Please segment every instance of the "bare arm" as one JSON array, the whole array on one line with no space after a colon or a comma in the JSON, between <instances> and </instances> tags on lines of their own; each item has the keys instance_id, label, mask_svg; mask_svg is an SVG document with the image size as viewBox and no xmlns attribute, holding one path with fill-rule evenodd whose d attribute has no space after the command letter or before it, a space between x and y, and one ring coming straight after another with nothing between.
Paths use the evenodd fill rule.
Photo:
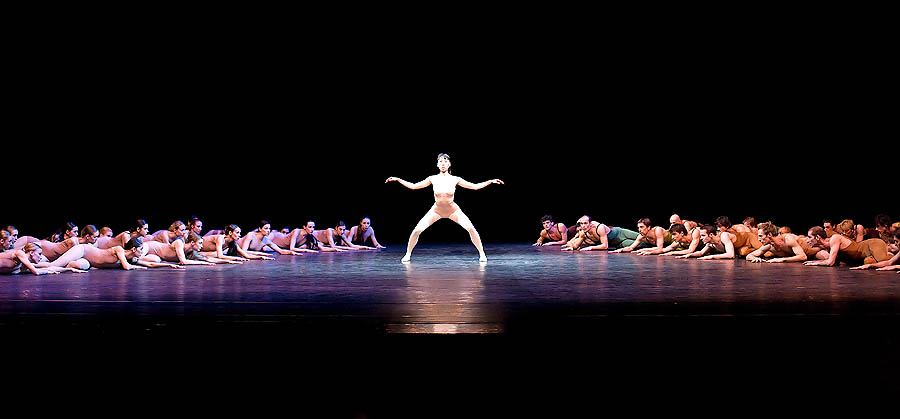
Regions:
<instances>
[{"instance_id":1,"label":"bare arm","mask_svg":"<svg viewBox=\"0 0 900 419\"><path fill-rule=\"evenodd\" d=\"M502 180L498 179L494 179L479 183L475 184L469 182L461 178L459 178L458 186L468 189L473 190L479 190L491 184L504 184Z\"/></svg>"},{"instance_id":2,"label":"bare arm","mask_svg":"<svg viewBox=\"0 0 900 419\"><path fill-rule=\"evenodd\" d=\"M642 243L645 237L645 236L641 234L637 238L632 245L622 248L616 250L609 253L617 253L630 252L632 251Z\"/></svg>"},{"instance_id":3,"label":"bare arm","mask_svg":"<svg viewBox=\"0 0 900 419\"><path fill-rule=\"evenodd\" d=\"M385 248L385 246L380 245L377 241L375 237L374 228L372 227L370 227L371 237L372 241L376 248Z\"/></svg>"},{"instance_id":4,"label":"bare arm","mask_svg":"<svg viewBox=\"0 0 900 419\"><path fill-rule=\"evenodd\" d=\"M384 182L386 183L395 181L408 188L413 190L420 189L424 188L432 184L431 177L429 177L422 181L414 184L399 178L395 177L390 177Z\"/></svg>"},{"instance_id":5,"label":"bare arm","mask_svg":"<svg viewBox=\"0 0 900 419\"><path fill-rule=\"evenodd\" d=\"M31 263L27 255L24 251L20 250L16 250L15 255L19 262L35 275L40 275L50 273L58 273L51 270L47 269L38 268Z\"/></svg>"},{"instance_id":6,"label":"bare arm","mask_svg":"<svg viewBox=\"0 0 900 419\"><path fill-rule=\"evenodd\" d=\"M120 262L122 267L126 270L141 269L146 269L145 267L137 266L128 263L125 253L124 249L120 246L115 246L113 248L116 255Z\"/></svg>"},{"instance_id":7,"label":"bare arm","mask_svg":"<svg viewBox=\"0 0 900 419\"><path fill-rule=\"evenodd\" d=\"M826 260L810 261L804 263L804 265L811 266L832 266L836 263L838 254L840 249L841 239L841 234L834 234L829 241L830 247L829 251L829 255Z\"/></svg>"},{"instance_id":8,"label":"bare arm","mask_svg":"<svg viewBox=\"0 0 900 419\"><path fill-rule=\"evenodd\" d=\"M711 247L710 248L709 244L705 244L703 248L699 251L683 255L677 256L677 258L686 259L686 258L697 257L701 257L708 253Z\"/></svg>"},{"instance_id":9,"label":"bare arm","mask_svg":"<svg viewBox=\"0 0 900 419\"><path fill-rule=\"evenodd\" d=\"M733 259L735 256L735 251L733 243L731 237L728 233L722 233L721 241L725 248L725 252L721 254L710 255L699 258L701 260Z\"/></svg>"},{"instance_id":10,"label":"bare arm","mask_svg":"<svg viewBox=\"0 0 900 419\"><path fill-rule=\"evenodd\" d=\"M687 255L691 254L696 251L697 247L699 246L700 240L699 229L696 229L692 235L692 239L691 243L688 248L689 249L678 251L674 251L663 254L663 256L674 256Z\"/></svg>"},{"instance_id":11,"label":"bare arm","mask_svg":"<svg viewBox=\"0 0 900 419\"><path fill-rule=\"evenodd\" d=\"M765 244L761 248L754 251L750 253L746 256L746 260L753 263L759 263L763 262L762 255L763 255L772 248L772 244Z\"/></svg>"},{"instance_id":12,"label":"bare arm","mask_svg":"<svg viewBox=\"0 0 900 419\"><path fill-rule=\"evenodd\" d=\"M802 262L807 260L807 256L805 252L798 242L796 236L791 237L789 236L785 238L785 243L791 247L794 254L794 256L783 258L776 258L765 261L771 263L794 262Z\"/></svg>"},{"instance_id":13,"label":"bare arm","mask_svg":"<svg viewBox=\"0 0 900 419\"><path fill-rule=\"evenodd\" d=\"M177 257L182 265L214 265L211 263L202 261L188 260L184 253L184 242L178 239L175 243L175 248Z\"/></svg>"},{"instance_id":14,"label":"bare arm","mask_svg":"<svg viewBox=\"0 0 900 419\"><path fill-rule=\"evenodd\" d=\"M581 249L581 251L603 250L607 250L609 247L609 243L607 234L600 234L601 245L589 246Z\"/></svg>"},{"instance_id":15,"label":"bare arm","mask_svg":"<svg viewBox=\"0 0 900 419\"><path fill-rule=\"evenodd\" d=\"M896 267L890 267L897 263L900 258L900 253L896 254L890 259L872 264L867 264L856 267L849 268L854 270L874 268L881 268L878 270L887 270L900 269L900 266Z\"/></svg>"},{"instance_id":16,"label":"bare arm","mask_svg":"<svg viewBox=\"0 0 900 419\"><path fill-rule=\"evenodd\" d=\"M557 223L557 229L559 230L561 235L561 239L559 241L555 241L547 243L542 244L544 245L561 245L565 244L568 240L567 239L567 231L565 225L561 223Z\"/></svg>"}]
</instances>

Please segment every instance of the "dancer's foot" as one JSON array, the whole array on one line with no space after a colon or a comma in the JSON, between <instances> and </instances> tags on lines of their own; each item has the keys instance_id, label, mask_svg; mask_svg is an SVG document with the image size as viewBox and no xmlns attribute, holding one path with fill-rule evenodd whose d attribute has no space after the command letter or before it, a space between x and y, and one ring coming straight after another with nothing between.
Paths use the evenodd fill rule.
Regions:
<instances>
[{"instance_id":1,"label":"dancer's foot","mask_svg":"<svg viewBox=\"0 0 900 419\"><path fill-rule=\"evenodd\" d=\"M401 260L402 263L406 263L410 262L411 257L409 256L411 255L405 255Z\"/></svg>"},{"instance_id":2,"label":"dancer's foot","mask_svg":"<svg viewBox=\"0 0 900 419\"><path fill-rule=\"evenodd\" d=\"M487 262L487 258L485 254L484 256L483 253L480 257L479 262Z\"/></svg>"}]
</instances>

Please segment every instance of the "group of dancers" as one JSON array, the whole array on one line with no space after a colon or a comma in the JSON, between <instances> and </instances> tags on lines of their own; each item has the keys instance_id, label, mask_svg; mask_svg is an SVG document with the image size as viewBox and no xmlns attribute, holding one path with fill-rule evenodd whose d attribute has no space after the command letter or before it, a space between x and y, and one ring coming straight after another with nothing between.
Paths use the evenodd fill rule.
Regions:
<instances>
[{"instance_id":1,"label":"group of dancers","mask_svg":"<svg viewBox=\"0 0 900 419\"><path fill-rule=\"evenodd\" d=\"M576 226L568 227L548 215L541 218L543 228L534 246L561 246L562 251L583 251L608 250L612 253L632 252L642 255L656 255L705 260L744 258L751 262L783 263L801 262L808 266L834 266L842 264L852 265L852 269L900 270L898 263L900 256L900 223L891 223L890 217L882 214L875 217L875 228L867 228L847 218L835 226L830 220L824 220L823 225L810 228L805 235L796 235L787 227L779 227L771 222L756 223L755 218L749 217L741 224L733 225L727 216L719 217L714 224L703 224L681 219L679 215L672 214L669 229L653 225L647 217L637 221L637 231L619 227L613 227L594 221L586 215L579 219Z\"/></svg>"},{"instance_id":2,"label":"group of dancers","mask_svg":"<svg viewBox=\"0 0 900 419\"><path fill-rule=\"evenodd\" d=\"M653 225L647 217L637 221L637 231L602 224L585 215L570 229L548 216L542 218L543 229L535 246L559 245L563 251L608 250L612 253L634 252L643 255L658 255L707 260L743 257L752 262L801 262L810 266L833 266L843 263L854 265L853 269L899 270L900 223L892 223L887 215L877 215L874 228L867 228L848 219L833 227L829 221L809 229L806 235L795 235L786 227L779 228L771 222L757 223L751 217L739 225L733 225L727 217L719 217L714 224L702 224L672 215L668 229ZM273 259L260 250L267 247L277 253L295 255L313 251L341 251L383 248L375 238L370 219L366 218L348 231L342 222L324 231L316 230L312 221L302 228L271 233L269 222L262 221L256 230L242 237L239 226L229 225L223 230L211 231L200 237L202 222L194 217L187 226L178 220L169 229L150 234L146 221L138 220L132 230L113 236L111 232L86 225L78 236L76 226L69 224L58 241L18 237L18 231L11 227L0 232L0 273L17 273L26 269L36 274L66 271L82 272L92 267L119 267L130 269L223 263L238 263L254 259ZM505 184L499 178L474 184L451 174L450 156L442 153L437 156L437 173L415 184L396 177L388 177L385 183L396 182L409 189L433 188L435 203L413 229L402 262L409 263L420 234L440 219L449 218L467 230L482 262L487 262L480 236L471 221L454 201L456 186L478 191L492 184Z\"/></svg>"},{"instance_id":3,"label":"group of dancers","mask_svg":"<svg viewBox=\"0 0 900 419\"><path fill-rule=\"evenodd\" d=\"M359 250L372 250L384 248L376 239L370 218L366 217L349 230L342 221L332 228L317 231L315 221L310 221L302 228L271 231L270 223L261 220L257 229L245 235L237 225L227 225L224 230L211 230L202 235L203 223L199 218L193 216L187 224L176 220L168 229L150 233L149 225L144 219L137 220L130 230L114 235L109 226L98 229L93 225L87 225L80 229L71 221L49 238L41 239L31 236L19 236L18 228L11 225L0 231L0 273L11 274L30 272L37 275L65 272L86 272L91 268L121 268L127 270L166 267L181 269L188 265L239 264L251 260L275 260L263 250L270 250L283 255L299 255L310 252L341 252Z\"/></svg>"}]
</instances>

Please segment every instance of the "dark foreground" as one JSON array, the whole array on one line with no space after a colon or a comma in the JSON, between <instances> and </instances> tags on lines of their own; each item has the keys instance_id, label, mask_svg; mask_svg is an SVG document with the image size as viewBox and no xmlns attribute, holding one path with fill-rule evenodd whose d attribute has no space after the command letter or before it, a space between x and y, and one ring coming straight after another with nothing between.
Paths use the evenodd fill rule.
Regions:
<instances>
[{"instance_id":1,"label":"dark foreground","mask_svg":"<svg viewBox=\"0 0 900 419\"><path fill-rule=\"evenodd\" d=\"M900 277L896 273L749 263L745 261L704 261L596 253L563 254L556 248L536 248L526 245L487 245L488 264L480 264L471 245L422 245L416 250L411 264L401 264L402 245L375 252L278 257L276 261L174 270L123 271L111 270L49 276L7 276L0 278L0 335L10 364L23 368L25 377L64 372L67 377L115 372L123 384L132 378L165 376L165 402L199 389L215 389L234 401L265 395L272 403L295 402L298 413L316 408L315 416L391 417L412 412L420 417L467 416L474 410L501 416L532 412L602 411L607 404L640 394L648 400L671 396L696 409L708 398L734 398L753 406L784 398L796 402L835 395L868 397L873 403L900 390ZM269 405L263 402L254 413L264 413ZM114 385L112 391L132 392Z\"/></svg>"}]
</instances>

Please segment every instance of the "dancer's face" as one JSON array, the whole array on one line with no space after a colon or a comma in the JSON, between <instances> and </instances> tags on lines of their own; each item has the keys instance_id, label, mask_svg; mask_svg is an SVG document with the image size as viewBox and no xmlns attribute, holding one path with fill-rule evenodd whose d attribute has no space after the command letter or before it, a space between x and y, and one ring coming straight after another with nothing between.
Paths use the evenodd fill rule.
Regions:
<instances>
[{"instance_id":1,"label":"dancer's face","mask_svg":"<svg viewBox=\"0 0 900 419\"><path fill-rule=\"evenodd\" d=\"M363 219L360 224L360 227L363 231L367 230L370 226L371 222L369 219Z\"/></svg>"},{"instance_id":2,"label":"dancer's face","mask_svg":"<svg viewBox=\"0 0 900 419\"><path fill-rule=\"evenodd\" d=\"M67 239L73 237L77 237L79 231L78 227L74 227L70 230L67 230L64 235L64 238Z\"/></svg>"},{"instance_id":3,"label":"dancer's face","mask_svg":"<svg viewBox=\"0 0 900 419\"><path fill-rule=\"evenodd\" d=\"M445 158L442 157L437 160L437 166L441 173L446 173L449 169L451 165L449 159Z\"/></svg>"},{"instance_id":4,"label":"dancer's face","mask_svg":"<svg viewBox=\"0 0 900 419\"><path fill-rule=\"evenodd\" d=\"M315 230L315 223L313 222L308 222L306 226L304 228L307 232L308 233L312 234Z\"/></svg>"},{"instance_id":5,"label":"dancer's face","mask_svg":"<svg viewBox=\"0 0 900 419\"><path fill-rule=\"evenodd\" d=\"M769 235L765 233L762 229L759 229L757 234L760 242L765 245L772 244L774 241L774 236Z\"/></svg>"},{"instance_id":6,"label":"dancer's face","mask_svg":"<svg viewBox=\"0 0 900 419\"><path fill-rule=\"evenodd\" d=\"M179 237L185 238L187 234L187 230L185 225L181 225L177 227L176 235Z\"/></svg>"},{"instance_id":7,"label":"dancer's face","mask_svg":"<svg viewBox=\"0 0 900 419\"><path fill-rule=\"evenodd\" d=\"M334 229L335 232L339 235L343 235L343 234L345 230L345 226L336 226Z\"/></svg>"},{"instance_id":8,"label":"dancer's face","mask_svg":"<svg viewBox=\"0 0 900 419\"><path fill-rule=\"evenodd\" d=\"M31 251L28 255L31 262L34 263L39 263L41 259L42 255L42 249L38 247L35 247L35 249Z\"/></svg>"},{"instance_id":9,"label":"dancer's face","mask_svg":"<svg viewBox=\"0 0 900 419\"><path fill-rule=\"evenodd\" d=\"M585 230L591 225L590 220L586 217L582 217L577 222L579 230Z\"/></svg>"},{"instance_id":10,"label":"dancer's face","mask_svg":"<svg viewBox=\"0 0 900 419\"><path fill-rule=\"evenodd\" d=\"M148 224L144 224L142 228L136 232L141 236L149 234L149 226Z\"/></svg>"},{"instance_id":11,"label":"dancer's face","mask_svg":"<svg viewBox=\"0 0 900 419\"><path fill-rule=\"evenodd\" d=\"M810 230L807 235L807 243L812 247L819 247L822 240L817 236L815 236Z\"/></svg>"},{"instance_id":12,"label":"dancer's face","mask_svg":"<svg viewBox=\"0 0 900 419\"><path fill-rule=\"evenodd\" d=\"M264 236L268 236L269 235L271 231L271 227L270 224L267 224L259 228L259 232L263 234Z\"/></svg>"},{"instance_id":13,"label":"dancer's face","mask_svg":"<svg viewBox=\"0 0 900 419\"><path fill-rule=\"evenodd\" d=\"M238 229L233 230L230 237L233 239L231 240L239 240L241 236L242 230L238 228Z\"/></svg>"},{"instance_id":14,"label":"dancer's face","mask_svg":"<svg viewBox=\"0 0 900 419\"><path fill-rule=\"evenodd\" d=\"M553 221L551 220L547 220L542 223L545 230L551 230L551 229L553 225Z\"/></svg>"},{"instance_id":15,"label":"dancer's face","mask_svg":"<svg viewBox=\"0 0 900 419\"><path fill-rule=\"evenodd\" d=\"M638 223L637 226L640 234L645 236L649 233L650 229L650 227L642 223Z\"/></svg>"},{"instance_id":16,"label":"dancer's face","mask_svg":"<svg viewBox=\"0 0 900 419\"><path fill-rule=\"evenodd\" d=\"M127 259L136 259L140 258L143 254L143 247L144 249L143 243L142 245L131 249L128 251L126 251L126 255L125 255ZM135 263L138 261L134 260L135 261L131 263Z\"/></svg>"},{"instance_id":17,"label":"dancer's face","mask_svg":"<svg viewBox=\"0 0 900 419\"><path fill-rule=\"evenodd\" d=\"M202 225L202 221L195 221L195 223L192 229L192 231L198 234L198 235L201 233L203 224Z\"/></svg>"},{"instance_id":18,"label":"dancer's face","mask_svg":"<svg viewBox=\"0 0 900 419\"><path fill-rule=\"evenodd\" d=\"M705 243L711 243L712 241L712 235L708 234L708 230L702 229L700 232L701 241Z\"/></svg>"},{"instance_id":19,"label":"dancer's face","mask_svg":"<svg viewBox=\"0 0 900 419\"><path fill-rule=\"evenodd\" d=\"M191 249L195 250L199 250L202 249L203 243L202 239L200 240L198 240L191 243Z\"/></svg>"},{"instance_id":20,"label":"dancer's face","mask_svg":"<svg viewBox=\"0 0 900 419\"><path fill-rule=\"evenodd\" d=\"M91 244L95 243L99 237L99 232L95 231L93 235L88 236L84 236L86 243Z\"/></svg>"}]
</instances>

